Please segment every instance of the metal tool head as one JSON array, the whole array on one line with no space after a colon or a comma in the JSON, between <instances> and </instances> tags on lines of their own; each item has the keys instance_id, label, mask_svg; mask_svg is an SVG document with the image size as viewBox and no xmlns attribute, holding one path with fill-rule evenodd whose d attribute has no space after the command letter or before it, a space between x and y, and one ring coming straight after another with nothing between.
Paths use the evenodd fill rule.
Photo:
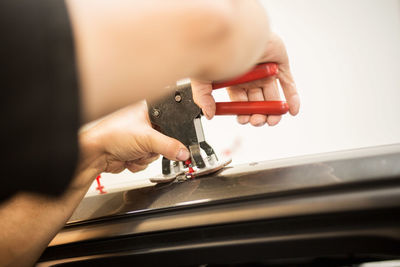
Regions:
<instances>
[{"instance_id":1,"label":"metal tool head","mask_svg":"<svg viewBox=\"0 0 400 267\"><path fill-rule=\"evenodd\" d=\"M201 110L194 102L190 83L180 85L173 88L168 88L170 93L160 100L155 102L148 103L148 108L150 120L163 134L174 138L180 141L188 148L192 145L198 143L198 141L195 130L193 126L193 122L196 117L200 117Z\"/></svg>"},{"instance_id":2,"label":"metal tool head","mask_svg":"<svg viewBox=\"0 0 400 267\"><path fill-rule=\"evenodd\" d=\"M192 167L194 171L190 171L190 167L184 165L178 172L173 171L168 175L161 174L154 177L150 178L150 181L154 183L168 183L176 180L181 182L182 181L190 180L201 176L205 176L216 172L222 169L226 166L231 163L232 159L231 158L227 158L222 160L216 161L211 161L206 163L206 167L202 168Z\"/></svg>"},{"instance_id":3,"label":"metal tool head","mask_svg":"<svg viewBox=\"0 0 400 267\"><path fill-rule=\"evenodd\" d=\"M150 179L154 183L169 182L179 177L192 178L207 174L218 170L227 165L231 161L230 159L220 163L212 148L205 140L203 129L201 122L201 110L194 102L190 83L186 83L173 88L169 88L171 92L161 100L154 102L148 103L148 109L150 120L155 127L157 129L164 134L180 141L187 147L191 155L191 159L186 162L172 162L164 157L162 160L162 174ZM203 158L200 151L203 149L207 157Z\"/></svg>"},{"instance_id":4,"label":"metal tool head","mask_svg":"<svg viewBox=\"0 0 400 267\"><path fill-rule=\"evenodd\" d=\"M163 158L162 165L162 175L151 180L155 182L166 181L170 181L183 174L193 176L203 175L211 171L226 165L225 161L219 162L212 148L205 140L201 120L201 110L194 102L190 82L178 86L174 88L170 88L173 92L160 101L148 104L149 116L152 123L157 126L161 132L182 142L189 150L191 154L191 159L190 163L186 163L180 168L180 164L171 166L171 162L167 159ZM278 115L285 114L289 108L286 102L280 101L245 101L243 102L224 102L216 103L216 115L249 115L253 114ZM277 63L260 63L247 73L232 80L220 82L213 82L211 86L215 89L254 81L276 76L279 70ZM206 153L207 158L203 159L201 155L201 148ZM196 171L192 168L196 167Z\"/></svg>"}]
</instances>

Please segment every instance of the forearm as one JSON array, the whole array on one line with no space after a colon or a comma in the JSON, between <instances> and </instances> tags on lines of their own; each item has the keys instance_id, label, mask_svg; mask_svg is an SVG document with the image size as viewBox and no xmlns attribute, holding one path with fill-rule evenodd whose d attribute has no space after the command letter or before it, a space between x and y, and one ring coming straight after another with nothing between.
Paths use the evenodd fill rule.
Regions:
<instances>
[{"instance_id":1,"label":"forearm","mask_svg":"<svg viewBox=\"0 0 400 267\"><path fill-rule=\"evenodd\" d=\"M0 205L0 229L3 229L0 234L0 266L32 266L47 246L57 233L65 224L86 193L92 182L104 166L104 162L94 152L96 144L88 143L89 137L83 132L79 136L81 152L79 165L75 176L63 195L56 198L24 192L16 195Z\"/></svg>"},{"instance_id":2,"label":"forearm","mask_svg":"<svg viewBox=\"0 0 400 267\"><path fill-rule=\"evenodd\" d=\"M19 193L0 206L0 228L7 231L1 231L0 240L0 266L32 266L49 243L64 225L85 194L88 188L81 189L68 189L63 196L56 198L47 197L42 195L37 195L30 193ZM94 175L85 172L79 175Z\"/></svg>"},{"instance_id":3,"label":"forearm","mask_svg":"<svg viewBox=\"0 0 400 267\"><path fill-rule=\"evenodd\" d=\"M83 115L85 121L91 120L144 98L153 98L162 94L162 88L178 79L186 77L195 77L201 79L221 79L243 72L256 62L264 50L269 34L269 28L266 15L262 7L255 1L147 1L143 2L119 1L89 1L67 0L74 28L81 80Z\"/></svg>"}]
</instances>

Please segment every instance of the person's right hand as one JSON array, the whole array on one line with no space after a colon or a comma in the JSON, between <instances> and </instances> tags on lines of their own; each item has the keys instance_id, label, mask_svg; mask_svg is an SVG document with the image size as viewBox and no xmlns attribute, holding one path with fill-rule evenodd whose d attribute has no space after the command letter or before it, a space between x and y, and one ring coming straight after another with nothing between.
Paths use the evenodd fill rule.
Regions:
<instances>
[{"instance_id":1,"label":"person's right hand","mask_svg":"<svg viewBox=\"0 0 400 267\"><path fill-rule=\"evenodd\" d=\"M97 173L105 172L118 173L122 171L126 168L133 172L137 172L143 170L152 162L158 158L160 154L171 160L178 161L183 161L189 158L190 154L186 147L179 141L163 134L152 128L148 115L146 102L142 102L129 106L114 113L104 118L91 127L82 130L79 135L81 156L78 168L82 169L93 168L98 169ZM93 182L93 176L90 181L79 181L84 184L88 182Z\"/></svg>"},{"instance_id":2,"label":"person's right hand","mask_svg":"<svg viewBox=\"0 0 400 267\"><path fill-rule=\"evenodd\" d=\"M294 116L299 112L300 102L295 83L290 70L289 62L287 52L284 44L280 37L275 34L272 34L265 51L264 55L260 58L259 62L273 62L278 64L279 70L277 77L272 77L234 86L227 88L228 93L232 101L263 101L280 100L280 96L276 79L278 79L280 83L289 106L289 113ZM207 118L211 119L215 114L216 105L212 93L212 86L210 81L198 81L192 79L193 99L200 107ZM280 120L282 116L274 115L268 115L254 114L252 115L242 115L238 116L238 122L242 124L250 123L254 126L261 126L266 123L271 126L276 125Z\"/></svg>"}]
</instances>

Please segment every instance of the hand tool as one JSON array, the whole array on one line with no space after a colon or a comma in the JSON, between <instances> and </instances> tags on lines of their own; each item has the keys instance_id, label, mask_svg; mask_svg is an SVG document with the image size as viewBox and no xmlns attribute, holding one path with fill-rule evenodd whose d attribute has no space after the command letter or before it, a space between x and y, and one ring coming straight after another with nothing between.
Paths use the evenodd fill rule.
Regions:
<instances>
[{"instance_id":1,"label":"hand tool","mask_svg":"<svg viewBox=\"0 0 400 267\"><path fill-rule=\"evenodd\" d=\"M184 162L171 161L163 156L162 161L162 174L149 180L156 183L169 182L176 179L183 180L215 172L219 170L231 162L231 158L219 161L213 149L205 140L204 134L201 122L202 111L194 102L190 82L169 88L167 88L172 92L161 100L152 103L148 103L148 109L150 120L155 128L164 134L180 141L188 148L191 155L191 159ZM216 115L234 115L255 114L278 115L285 114L288 110L288 106L286 102L282 101L250 101L246 102L222 102L216 103ZM278 73L278 66L274 63L264 63L256 66L250 71L242 76L232 80L212 83L212 89L218 89L254 81L274 76ZM206 153L206 159L202 159L201 148Z\"/></svg>"}]
</instances>

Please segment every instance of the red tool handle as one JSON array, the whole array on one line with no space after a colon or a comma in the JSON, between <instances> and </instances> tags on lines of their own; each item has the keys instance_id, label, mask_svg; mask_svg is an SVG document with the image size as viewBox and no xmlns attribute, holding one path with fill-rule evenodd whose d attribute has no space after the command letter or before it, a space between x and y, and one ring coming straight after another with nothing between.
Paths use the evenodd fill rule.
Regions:
<instances>
[{"instance_id":1,"label":"red tool handle","mask_svg":"<svg viewBox=\"0 0 400 267\"><path fill-rule=\"evenodd\" d=\"M272 76L275 76L278 72L278 67L276 63L264 63L257 65L250 71L242 76L239 77L229 81L218 82L214 82L212 85L212 89L217 89L245 83L265 78Z\"/></svg>"},{"instance_id":2,"label":"red tool handle","mask_svg":"<svg viewBox=\"0 0 400 267\"><path fill-rule=\"evenodd\" d=\"M246 115L257 114L276 115L280 115L284 114L288 112L289 108L287 103L283 101L248 101L246 102L224 102L216 103L216 115ZM228 81L220 82L216 82L212 84L212 89L217 89L240 84L266 78L271 76L275 76L278 72L278 67L276 63L264 63L258 65L249 72L238 78Z\"/></svg>"},{"instance_id":3,"label":"red tool handle","mask_svg":"<svg viewBox=\"0 0 400 267\"><path fill-rule=\"evenodd\" d=\"M280 115L284 114L288 112L289 108L287 103L283 101L250 101L246 102L222 102L216 103L216 111L215 115L244 115L259 114L276 115Z\"/></svg>"}]
</instances>

